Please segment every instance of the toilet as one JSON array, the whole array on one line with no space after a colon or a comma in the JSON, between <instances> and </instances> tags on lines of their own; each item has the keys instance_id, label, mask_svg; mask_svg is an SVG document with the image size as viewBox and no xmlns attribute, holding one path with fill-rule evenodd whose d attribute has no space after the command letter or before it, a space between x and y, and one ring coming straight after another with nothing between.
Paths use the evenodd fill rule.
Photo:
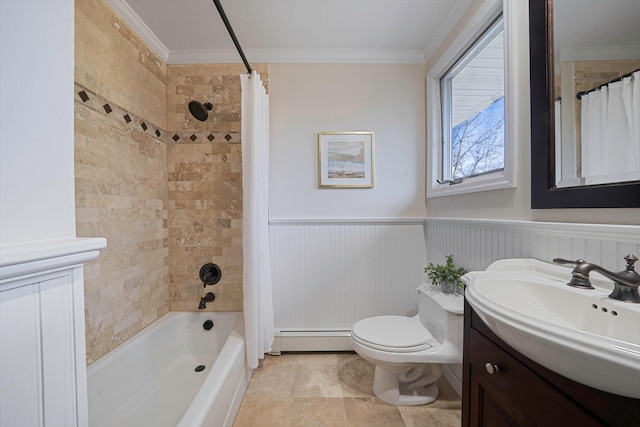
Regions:
<instances>
[{"instance_id":1,"label":"toilet","mask_svg":"<svg viewBox=\"0 0 640 427\"><path fill-rule=\"evenodd\" d=\"M439 392L436 382L441 377L441 364L446 363L462 364L463 318L463 296L459 294L445 294L432 284L423 284L418 289L418 315L411 317L389 315L366 318L354 323L351 332L351 343L355 351L366 360L375 365L373 391L378 398L392 405L421 405L431 403L437 399Z\"/></svg>"}]
</instances>

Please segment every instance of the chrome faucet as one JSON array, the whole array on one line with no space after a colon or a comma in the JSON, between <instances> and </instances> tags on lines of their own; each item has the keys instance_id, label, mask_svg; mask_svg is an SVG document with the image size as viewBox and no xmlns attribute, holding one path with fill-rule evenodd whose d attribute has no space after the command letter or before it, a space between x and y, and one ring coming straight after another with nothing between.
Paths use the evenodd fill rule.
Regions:
<instances>
[{"instance_id":1,"label":"chrome faucet","mask_svg":"<svg viewBox=\"0 0 640 427\"><path fill-rule=\"evenodd\" d=\"M553 259L553 263L558 264L569 264L577 266L572 271L572 278L567 285L585 289L594 289L589 278L589 272L595 271L614 281L614 289L609 298L632 303L640 303L640 295L638 291L640 284L640 276L635 270L634 265L638 258L634 255L630 254L624 257L627 263L626 270L616 273L607 270L595 264L589 263L582 259L574 261L559 258Z\"/></svg>"}]
</instances>

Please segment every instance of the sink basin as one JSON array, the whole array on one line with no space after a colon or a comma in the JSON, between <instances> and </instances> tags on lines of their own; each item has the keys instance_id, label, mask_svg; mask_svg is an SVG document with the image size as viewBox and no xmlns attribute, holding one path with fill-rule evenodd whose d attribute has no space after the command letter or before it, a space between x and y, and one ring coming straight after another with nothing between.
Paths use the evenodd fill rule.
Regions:
<instances>
[{"instance_id":1,"label":"sink basin","mask_svg":"<svg viewBox=\"0 0 640 427\"><path fill-rule=\"evenodd\" d=\"M467 286L464 297L493 332L518 351L543 366L559 374L578 382L610 393L640 399L640 305L614 300L607 297L613 288L613 284L596 273L591 273L591 282L596 289L591 290L574 288L566 285L571 276L571 268L558 266L532 259L512 259L497 261L489 266L486 271L467 273L462 279Z\"/></svg>"}]
</instances>

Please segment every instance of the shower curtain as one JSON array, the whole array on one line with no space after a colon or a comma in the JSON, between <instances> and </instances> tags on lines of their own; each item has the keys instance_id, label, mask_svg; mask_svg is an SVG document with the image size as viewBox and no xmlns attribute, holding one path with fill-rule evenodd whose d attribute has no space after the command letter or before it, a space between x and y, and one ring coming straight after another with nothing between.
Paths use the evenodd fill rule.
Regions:
<instances>
[{"instance_id":1,"label":"shower curtain","mask_svg":"<svg viewBox=\"0 0 640 427\"><path fill-rule=\"evenodd\" d=\"M274 335L274 329L268 225L269 125L269 111L268 96L262 85L259 74L254 71L249 75L241 75L242 93L242 166L243 198L243 298L247 352L247 363L250 368L256 368L260 359L264 358L264 354L270 351Z\"/></svg>"},{"instance_id":2,"label":"shower curtain","mask_svg":"<svg viewBox=\"0 0 640 427\"><path fill-rule=\"evenodd\" d=\"M640 70L631 76L609 84L599 89L582 96L581 101L582 176L587 177L603 176L615 173L618 174L637 170L640 163ZM606 177L597 182L607 182Z\"/></svg>"}]
</instances>

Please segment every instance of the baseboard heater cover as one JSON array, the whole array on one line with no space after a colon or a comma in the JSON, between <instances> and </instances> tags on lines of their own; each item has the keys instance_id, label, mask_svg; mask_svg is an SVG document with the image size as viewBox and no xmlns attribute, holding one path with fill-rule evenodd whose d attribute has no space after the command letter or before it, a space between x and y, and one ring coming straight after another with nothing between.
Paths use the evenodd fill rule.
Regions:
<instances>
[{"instance_id":1,"label":"baseboard heater cover","mask_svg":"<svg viewBox=\"0 0 640 427\"><path fill-rule=\"evenodd\" d=\"M349 329L289 329L275 331L271 354L276 355L289 351L294 352L317 351L353 351L351 344L351 334Z\"/></svg>"}]
</instances>

